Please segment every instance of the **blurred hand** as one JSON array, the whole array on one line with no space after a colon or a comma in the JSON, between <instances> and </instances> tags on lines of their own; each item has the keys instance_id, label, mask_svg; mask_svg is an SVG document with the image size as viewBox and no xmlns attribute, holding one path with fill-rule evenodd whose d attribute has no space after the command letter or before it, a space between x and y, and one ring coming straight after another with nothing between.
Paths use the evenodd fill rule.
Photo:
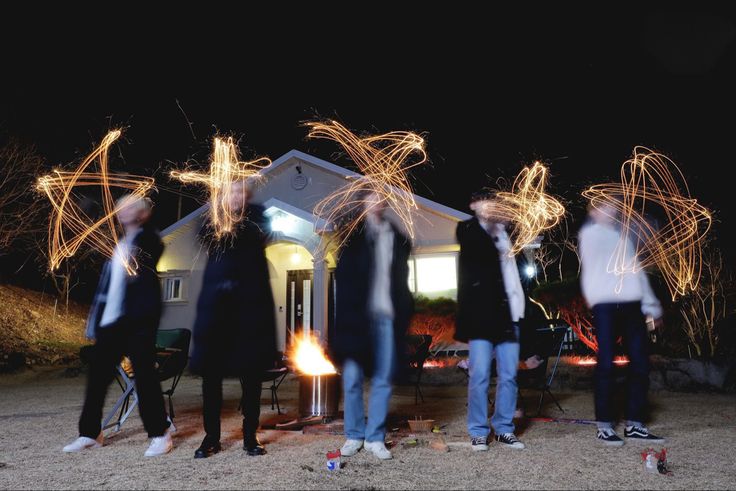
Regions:
<instances>
[{"instance_id":1,"label":"blurred hand","mask_svg":"<svg viewBox=\"0 0 736 491\"><path fill-rule=\"evenodd\" d=\"M647 327L647 331L650 332L654 331L657 329L662 327L664 323L662 318L653 319L650 315L647 319L646 323Z\"/></svg>"}]
</instances>

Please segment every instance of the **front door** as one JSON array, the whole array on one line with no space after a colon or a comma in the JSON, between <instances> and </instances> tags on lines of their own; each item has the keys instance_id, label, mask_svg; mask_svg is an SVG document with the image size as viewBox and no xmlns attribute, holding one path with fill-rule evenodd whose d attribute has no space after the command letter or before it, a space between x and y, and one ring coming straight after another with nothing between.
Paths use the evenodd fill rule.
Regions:
<instances>
[{"instance_id":1,"label":"front door","mask_svg":"<svg viewBox=\"0 0 736 491\"><path fill-rule=\"evenodd\" d=\"M287 306L286 319L287 329L286 344L287 348L291 346L296 336L302 336L306 333L311 333L313 329L313 270L289 270L287 273L287 283L286 287L287 297Z\"/></svg>"}]
</instances>

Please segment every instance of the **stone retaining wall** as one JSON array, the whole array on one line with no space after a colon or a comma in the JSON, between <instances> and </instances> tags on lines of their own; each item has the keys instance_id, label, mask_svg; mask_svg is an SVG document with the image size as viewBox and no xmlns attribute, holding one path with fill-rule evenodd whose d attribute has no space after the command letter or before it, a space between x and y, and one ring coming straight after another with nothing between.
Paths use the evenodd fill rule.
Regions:
<instances>
[{"instance_id":1,"label":"stone retaining wall","mask_svg":"<svg viewBox=\"0 0 736 491\"><path fill-rule=\"evenodd\" d=\"M654 355L650 359L651 366L650 379L650 390L692 391L711 390L736 391L736 362L722 363L705 362L693 359L672 359ZM573 358L562 356L551 387L557 390L571 389L578 390L592 389L594 369L596 365L578 365L573 362ZM467 376L460 369L454 366L435 368L425 368L422 378L422 385L467 385ZM626 372L626 365L616 366L619 379L623 382ZM550 375L555 359L550 357L547 375Z\"/></svg>"}]
</instances>

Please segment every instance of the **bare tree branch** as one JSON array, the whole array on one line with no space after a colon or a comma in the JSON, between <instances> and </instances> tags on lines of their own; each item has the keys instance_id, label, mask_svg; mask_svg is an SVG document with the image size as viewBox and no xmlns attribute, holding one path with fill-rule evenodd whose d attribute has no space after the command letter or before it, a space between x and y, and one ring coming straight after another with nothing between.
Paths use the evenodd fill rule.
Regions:
<instances>
[{"instance_id":1,"label":"bare tree branch","mask_svg":"<svg viewBox=\"0 0 736 491\"><path fill-rule=\"evenodd\" d=\"M700 282L697 289L681 299L679 309L683 319L681 326L697 356L714 357L718 350L720 335L719 329L722 320L726 318L733 309L735 281L732 275L724 272L723 260L719 250L711 246L703 256L704 258Z\"/></svg>"},{"instance_id":2,"label":"bare tree branch","mask_svg":"<svg viewBox=\"0 0 736 491\"><path fill-rule=\"evenodd\" d=\"M31 242L33 236L41 231L45 225L42 219L46 207L44 202L38 194L34 191L35 179L43 170L43 160L32 146L25 146L16 140L12 139L0 149L0 255L8 254L13 247L22 242Z\"/></svg>"}]
</instances>

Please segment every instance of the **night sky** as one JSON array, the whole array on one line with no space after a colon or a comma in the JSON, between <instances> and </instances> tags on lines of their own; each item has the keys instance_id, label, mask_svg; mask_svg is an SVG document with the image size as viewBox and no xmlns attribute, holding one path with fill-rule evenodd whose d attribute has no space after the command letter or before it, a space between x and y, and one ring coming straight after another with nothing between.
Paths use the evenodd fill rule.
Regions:
<instances>
[{"instance_id":1,"label":"night sky","mask_svg":"<svg viewBox=\"0 0 736 491\"><path fill-rule=\"evenodd\" d=\"M552 190L572 204L571 228L579 227L580 192L586 185L617 177L620 166L637 143L661 151L678 163L687 177L693 195L716 212L716 234L724 239L733 220L732 183L722 175L733 168L734 115L736 111L736 20L726 12L699 6L698 10L650 7L645 10L524 9L514 13L428 9L399 12L334 10L328 14L282 5L281 12L260 13L122 12L95 23L57 22L53 15L26 28L3 34L4 75L0 101L0 138L13 136L34 144L49 165L68 164L84 156L109 128L126 127L123 141L115 147L113 169L160 176L157 222L162 229L176 219L176 184L166 179L166 171L187 162L206 165L213 136L219 132L240 137L243 156L266 155L275 159L293 147L332 161L336 145L306 141L300 122L319 116L336 118L353 129L381 132L400 129L426 132L432 166L415 173L416 193L467 212L467 195L500 177L513 178L523 164L539 159L550 163ZM198 205L186 197L184 213ZM343 166L350 163L338 156L333 162Z\"/></svg>"}]
</instances>

